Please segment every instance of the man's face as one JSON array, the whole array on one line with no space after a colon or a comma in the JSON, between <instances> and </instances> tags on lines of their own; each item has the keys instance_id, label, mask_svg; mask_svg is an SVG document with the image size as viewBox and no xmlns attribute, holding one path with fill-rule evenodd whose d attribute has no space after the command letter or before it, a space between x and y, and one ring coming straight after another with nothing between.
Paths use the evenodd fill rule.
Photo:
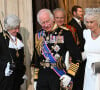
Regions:
<instances>
[{"instance_id":1,"label":"man's face","mask_svg":"<svg viewBox=\"0 0 100 90\"><path fill-rule=\"evenodd\" d=\"M40 23L43 29L47 31L51 31L53 26L53 18L52 20L49 14L50 13L45 12L46 13L42 13L39 17L40 21Z\"/></svg>"},{"instance_id":2,"label":"man's face","mask_svg":"<svg viewBox=\"0 0 100 90\"><path fill-rule=\"evenodd\" d=\"M65 23L65 19L64 12L62 11L56 11L54 14L54 19L56 24L59 26L63 25Z\"/></svg>"},{"instance_id":3,"label":"man's face","mask_svg":"<svg viewBox=\"0 0 100 90\"><path fill-rule=\"evenodd\" d=\"M78 11L74 12L74 16L79 19L82 19L83 17L83 12L82 8L77 8L77 10Z\"/></svg>"},{"instance_id":4,"label":"man's face","mask_svg":"<svg viewBox=\"0 0 100 90\"><path fill-rule=\"evenodd\" d=\"M18 32L19 32L19 26L14 29L10 30L7 31L11 34L11 35L16 37Z\"/></svg>"}]
</instances>

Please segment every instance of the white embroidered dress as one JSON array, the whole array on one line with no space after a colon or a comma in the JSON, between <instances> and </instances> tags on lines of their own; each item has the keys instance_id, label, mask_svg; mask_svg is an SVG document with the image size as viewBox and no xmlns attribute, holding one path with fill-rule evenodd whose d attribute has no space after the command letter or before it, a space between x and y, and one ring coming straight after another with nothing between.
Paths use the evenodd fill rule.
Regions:
<instances>
[{"instance_id":1,"label":"white embroidered dress","mask_svg":"<svg viewBox=\"0 0 100 90\"><path fill-rule=\"evenodd\" d=\"M91 32L88 28L87 30L84 30L83 35L85 40L85 44L84 49L86 54L87 60L85 70L84 82L84 86L83 90L100 90L100 74L96 74L93 72L92 63L96 62L100 62L100 36L98 36L94 41L91 36Z\"/></svg>"}]
</instances>

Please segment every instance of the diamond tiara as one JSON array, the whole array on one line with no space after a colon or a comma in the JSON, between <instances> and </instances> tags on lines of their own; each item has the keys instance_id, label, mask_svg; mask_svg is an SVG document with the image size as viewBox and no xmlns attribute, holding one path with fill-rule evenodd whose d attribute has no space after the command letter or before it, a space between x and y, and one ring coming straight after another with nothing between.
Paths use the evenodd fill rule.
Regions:
<instances>
[{"instance_id":1,"label":"diamond tiara","mask_svg":"<svg viewBox=\"0 0 100 90\"><path fill-rule=\"evenodd\" d=\"M86 8L85 10L85 14L92 14L96 13L100 14L100 8Z\"/></svg>"}]
</instances>

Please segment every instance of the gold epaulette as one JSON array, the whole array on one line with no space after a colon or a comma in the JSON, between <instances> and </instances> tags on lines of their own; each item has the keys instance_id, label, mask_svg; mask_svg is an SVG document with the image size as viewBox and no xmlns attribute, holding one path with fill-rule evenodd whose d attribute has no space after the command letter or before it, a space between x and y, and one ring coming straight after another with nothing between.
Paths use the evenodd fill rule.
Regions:
<instances>
[{"instance_id":1,"label":"gold epaulette","mask_svg":"<svg viewBox=\"0 0 100 90\"><path fill-rule=\"evenodd\" d=\"M67 71L70 75L75 76L77 71L79 67L79 63L73 64L75 63L71 63L69 69Z\"/></svg>"},{"instance_id":2,"label":"gold epaulette","mask_svg":"<svg viewBox=\"0 0 100 90\"><path fill-rule=\"evenodd\" d=\"M42 46L43 39L42 35L39 39L37 34L36 32L35 39L35 47L39 56L40 56L41 52L41 47L42 49L41 45Z\"/></svg>"},{"instance_id":3,"label":"gold epaulette","mask_svg":"<svg viewBox=\"0 0 100 90\"><path fill-rule=\"evenodd\" d=\"M58 28L58 25L55 23L52 29L52 31L53 31Z\"/></svg>"},{"instance_id":4,"label":"gold epaulette","mask_svg":"<svg viewBox=\"0 0 100 90\"><path fill-rule=\"evenodd\" d=\"M68 28L64 26L61 26L59 27L65 30L70 30Z\"/></svg>"}]
</instances>

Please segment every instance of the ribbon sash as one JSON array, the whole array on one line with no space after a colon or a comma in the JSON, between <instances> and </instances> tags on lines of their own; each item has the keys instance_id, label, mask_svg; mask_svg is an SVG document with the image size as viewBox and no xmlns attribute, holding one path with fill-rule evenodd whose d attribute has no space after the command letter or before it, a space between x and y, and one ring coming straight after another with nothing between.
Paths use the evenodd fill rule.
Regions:
<instances>
[{"instance_id":1,"label":"ribbon sash","mask_svg":"<svg viewBox=\"0 0 100 90\"><path fill-rule=\"evenodd\" d=\"M42 49L42 55L43 55L45 59L49 59L50 63L56 63L57 62L55 58L52 54L50 50L47 45L46 41L44 39ZM52 68L55 73L56 71L56 73L59 77L63 75L63 74L67 74L66 73L64 69L62 70L57 68L57 66L56 66ZM42 31L38 33L38 38L41 36L43 36L43 31Z\"/></svg>"}]
</instances>

